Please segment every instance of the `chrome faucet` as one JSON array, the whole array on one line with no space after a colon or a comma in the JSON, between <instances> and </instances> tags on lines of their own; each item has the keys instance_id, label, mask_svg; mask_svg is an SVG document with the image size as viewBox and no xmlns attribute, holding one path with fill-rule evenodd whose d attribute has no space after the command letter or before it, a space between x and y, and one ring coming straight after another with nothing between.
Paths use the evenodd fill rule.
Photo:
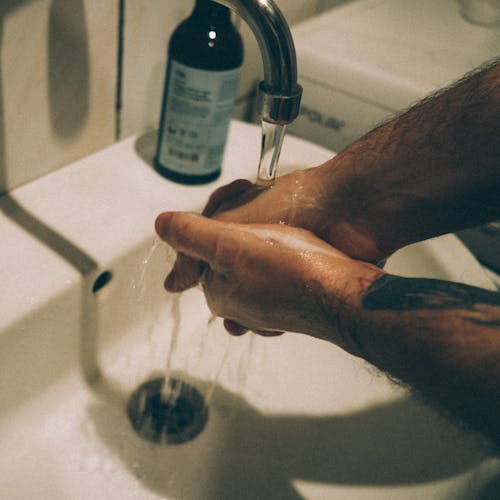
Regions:
<instances>
[{"instance_id":1,"label":"chrome faucet","mask_svg":"<svg viewBox=\"0 0 500 500\"><path fill-rule=\"evenodd\" d=\"M259 85L259 91L262 107L262 119L266 122L283 125L290 123L298 116L302 92L302 88L297 82L297 67L294 43L287 23L283 15L273 0L215 0L216 2L232 9L247 23L253 32L258 42L263 62L264 74L264 79Z\"/></svg>"}]
</instances>

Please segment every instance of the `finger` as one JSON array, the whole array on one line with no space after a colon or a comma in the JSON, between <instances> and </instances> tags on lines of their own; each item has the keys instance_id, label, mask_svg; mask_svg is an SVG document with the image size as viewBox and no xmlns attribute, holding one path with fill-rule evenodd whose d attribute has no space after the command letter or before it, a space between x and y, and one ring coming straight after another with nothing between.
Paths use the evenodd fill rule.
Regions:
<instances>
[{"instance_id":1,"label":"finger","mask_svg":"<svg viewBox=\"0 0 500 500\"><path fill-rule=\"evenodd\" d=\"M223 323L225 328L231 335L236 336L242 336L250 330L239 323L229 319L224 319ZM253 332L261 336L268 337L274 337L283 335L284 333L283 331L273 330L268 330L254 329Z\"/></svg>"},{"instance_id":2,"label":"finger","mask_svg":"<svg viewBox=\"0 0 500 500\"><path fill-rule=\"evenodd\" d=\"M263 330L258 329L254 330L251 330L255 333L261 336L268 337L274 337L283 335L286 332L275 330Z\"/></svg>"},{"instance_id":3,"label":"finger","mask_svg":"<svg viewBox=\"0 0 500 500\"><path fill-rule=\"evenodd\" d=\"M172 269L165 281L165 288L171 292L180 292L191 288L197 284L205 267L203 263L186 255L179 253Z\"/></svg>"},{"instance_id":4,"label":"finger","mask_svg":"<svg viewBox=\"0 0 500 500\"><path fill-rule=\"evenodd\" d=\"M202 215L209 217L213 215L217 211L225 204L238 198L247 191L254 188L254 186L250 181L243 179L237 179L229 184L221 187L214 191L211 195L202 213Z\"/></svg>"},{"instance_id":5,"label":"finger","mask_svg":"<svg viewBox=\"0 0 500 500\"><path fill-rule=\"evenodd\" d=\"M211 264L216 262L216 254L221 236L221 231L228 228L229 224L218 221L191 213L185 212L165 212L158 217L155 224L158 235L176 250L198 260Z\"/></svg>"},{"instance_id":6,"label":"finger","mask_svg":"<svg viewBox=\"0 0 500 500\"><path fill-rule=\"evenodd\" d=\"M234 321L228 319L224 319L223 323L225 328L228 332L230 334L234 336L241 336L248 332L250 330L249 329L238 323Z\"/></svg>"}]
</instances>

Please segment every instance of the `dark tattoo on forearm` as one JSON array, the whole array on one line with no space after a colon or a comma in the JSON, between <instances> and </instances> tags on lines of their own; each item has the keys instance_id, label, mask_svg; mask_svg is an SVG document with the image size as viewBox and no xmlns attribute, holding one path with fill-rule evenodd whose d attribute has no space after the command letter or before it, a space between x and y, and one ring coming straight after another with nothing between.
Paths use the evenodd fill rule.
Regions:
<instances>
[{"instance_id":1,"label":"dark tattoo on forearm","mask_svg":"<svg viewBox=\"0 0 500 500\"><path fill-rule=\"evenodd\" d=\"M430 279L414 278L404 278L386 274L379 278L369 286L363 296L362 301L364 308L371 310L387 310L400 311L423 310L448 310L453 309L469 311L475 310L479 306L492 306L497 313L484 318L467 317L468 320L482 326L500 326L500 294L498 293L458 283Z\"/></svg>"}]
</instances>

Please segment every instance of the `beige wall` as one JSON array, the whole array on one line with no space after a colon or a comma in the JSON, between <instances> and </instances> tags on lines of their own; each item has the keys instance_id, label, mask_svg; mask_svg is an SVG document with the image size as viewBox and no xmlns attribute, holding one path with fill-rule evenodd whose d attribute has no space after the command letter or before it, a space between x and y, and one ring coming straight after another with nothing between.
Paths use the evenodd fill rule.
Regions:
<instances>
[{"instance_id":1,"label":"beige wall","mask_svg":"<svg viewBox=\"0 0 500 500\"><path fill-rule=\"evenodd\" d=\"M0 8L0 192L5 192L111 143L114 139L114 107L116 76L117 32L117 2L88 0L1 0Z\"/></svg>"},{"instance_id":2,"label":"beige wall","mask_svg":"<svg viewBox=\"0 0 500 500\"><path fill-rule=\"evenodd\" d=\"M184 0L128 0L125 5L124 20L124 42L122 84L123 105L121 115L121 126L120 137L126 137L158 126L168 41L174 29L191 11L193 2Z\"/></svg>"},{"instance_id":3,"label":"beige wall","mask_svg":"<svg viewBox=\"0 0 500 500\"><path fill-rule=\"evenodd\" d=\"M0 193L5 192L106 146L116 140L116 100L119 10L119 0L0 0ZM125 0L123 35L122 105L120 115L120 139L157 127L165 68L167 42L174 28L190 11L193 3L189 0ZM241 26L247 50L239 94L238 116L243 116L248 96L259 77L261 65L256 45L246 26ZM291 24L313 15L326 6L325 0L276 0Z\"/></svg>"}]
</instances>

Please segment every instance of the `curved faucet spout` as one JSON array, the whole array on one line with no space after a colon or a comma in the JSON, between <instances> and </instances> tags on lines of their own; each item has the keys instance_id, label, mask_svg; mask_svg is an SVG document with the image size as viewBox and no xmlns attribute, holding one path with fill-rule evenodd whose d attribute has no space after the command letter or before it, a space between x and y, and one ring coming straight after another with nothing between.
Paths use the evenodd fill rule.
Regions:
<instances>
[{"instance_id":1,"label":"curved faucet spout","mask_svg":"<svg viewBox=\"0 0 500 500\"><path fill-rule=\"evenodd\" d=\"M230 8L243 18L252 30L258 42L263 62L264 74L264 79L259 85L262 102L262 119L271 123L282 124L290 123L298 116L302 92L302 88L297 82L297 67L294 43L287 23L283 15L273 0L214 0Z\"/></svg>"}]
</instances>

